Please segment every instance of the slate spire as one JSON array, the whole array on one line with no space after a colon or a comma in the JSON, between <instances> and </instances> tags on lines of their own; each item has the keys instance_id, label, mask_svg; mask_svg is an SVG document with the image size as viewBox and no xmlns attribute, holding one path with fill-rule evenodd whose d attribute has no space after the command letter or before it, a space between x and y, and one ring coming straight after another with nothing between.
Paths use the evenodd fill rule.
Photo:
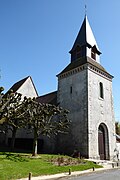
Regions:
<instances>
[{"instance_id":1,"label":"slate spire","mask_svg":"<svg viewBox=\"0 0 120 180\"><path fill-rule=\"evenodd\" d=\"M85 57L87 56L91 58L99 63L99 56L101 53L99 49L96 41L91 28L87 17L85 14L85 17L79 32L77 37L72 48L70 52L71 56L71 62L75 61L76 60L81 57Z\"/></svg>"}]
</instances>

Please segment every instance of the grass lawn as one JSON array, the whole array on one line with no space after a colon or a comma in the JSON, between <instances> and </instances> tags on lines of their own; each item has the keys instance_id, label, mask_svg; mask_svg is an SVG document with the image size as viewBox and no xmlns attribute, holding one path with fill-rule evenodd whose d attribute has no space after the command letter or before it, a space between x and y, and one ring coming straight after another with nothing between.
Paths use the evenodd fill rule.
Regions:
<instances>
[{"instance_id":1,"label":"grass lawn","mask_svg":"<svg viewBox=\"0 0 120 180\"><path fill-rule=\"evenodd\" d=\"M0 180L13 180L25 177L28 177L29 172L33 172L32 173L33 176L46 175L60 173L64 172L68 172L68 171L70 167L72 171L80 171L92 168L93 167L97 168L101 167L91 162L82 160L75 159L67 156L53 155L42 154L35 158L33 158L32 159L31 154L13 153L8 153L0 152Z\"/></svg>"}]
</instances>

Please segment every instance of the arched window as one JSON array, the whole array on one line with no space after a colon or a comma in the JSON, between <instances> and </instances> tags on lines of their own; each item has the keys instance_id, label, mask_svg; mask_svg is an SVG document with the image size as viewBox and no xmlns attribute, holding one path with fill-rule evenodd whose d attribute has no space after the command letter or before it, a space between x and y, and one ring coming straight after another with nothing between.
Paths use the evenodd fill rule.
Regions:
<instances>
[{"instance_id":1,"label":"arched window","mask_svg":"<svg viewBox=\"0 0 120 180\"><path fill-rule=\"evenodd\" d=\"M104 97L103 86L103 83L101 81L99 84L100 96L103 100Z\"/></svg>"}]
</instances>

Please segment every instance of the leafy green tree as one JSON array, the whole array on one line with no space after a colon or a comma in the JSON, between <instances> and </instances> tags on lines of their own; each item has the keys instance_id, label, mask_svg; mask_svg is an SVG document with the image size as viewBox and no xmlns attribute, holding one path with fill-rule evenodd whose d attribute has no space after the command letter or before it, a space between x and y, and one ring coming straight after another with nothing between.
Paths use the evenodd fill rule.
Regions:
<instances>
[{"instance_id":1,"label":"leafy green tree","mask_svg":"<svg viewBox=\"0 0 120 180\"><path fill-rule=\"evenodd\" d=\"M27 124L26 121L26 100L28 103L27 98L24 98L24 100L21 100L21 94L15 93L13 97L14 101L13 101L11 105L10 103L8 110L6 123L8 127L8 129L10 129L12 133L11 146L11 150L13 151L14 149L16 134L19 129L25 128Z\"/></svg>"},{"instance_id":2,"label":"leafy green tree","mask_svg":"<svg viewBox=\"0 0 120 180\"><path fill-rule=\"evenodd\" d=\"M14 94L12 90L9 90L4 96L3 92L2 94L3 88L1 88L0 95L0 123L3 124L7 134L8 130L11 130L12 134L11 145L11 150L14 150L15 139L17 131L17 130L26 126L24 115L25 115L25 110L24 106L26 105L26 98L22 101L21 97L23 96L21 94L16 92Z\"/></svg>"},{"instance_id":3,"label":"leafy green tree","mask_svg":"<svg viewBox=\"0 0 120 180\"><path fill-rule=\"evenodd\" d=\"M70 122L67 116L68 112L68 111L60 107L54 105L48 104L39 104L34 97L33 99L25 97L23 101L21 98L22 95L18 93L13 93L10 89L5 95L1 92L3 92L3 88L0 88L0 123L6 125L7 129L10 129L12 133L11 148L12 151L14 148L16 134L18 129L23 128L27 126L31 127L31 131L35 132L34 133L33 150L33 155L37 155L37 141L39 136L42 135L50 136L52 134L65 133L67 130L69 126Z\"/></svg>"},{"instance_id":4,"label":"leafy green tree","mask_svg":"<svg viewBox=\"0 0 120 180\"><path fill-rule=\"evenodd\" d=\"M115 122L115 124L116 134L120 135L120 123L119 122Z\"/></svg>"},{"instance_id":5,"label":"leafy green tree","mask_svg":"<svg viewBox=\"0 0 120 180\"><path fill-rule=\"evenodd\" d=\"M0 124L4 124L2 123L6 120L5 116L6 118L6 111L7 101L5 97L4 99L4 92L3 94L4 88L2 87L0 87Z\"/></svg>"},{"instance_id":6,"label":"leafy green tree","mask_svg":"<svg viewBox=\"0 0 120 180\"><path fill-rule=\"evenodd\" d=\"M37 141L39 136L42 135L49 136L53 134L57 135L59 133L65 133L69 127L70 122L67 115L68 115L68 111L60 107L54 105L48 104L42 104L35 101L35 99L33 99L28 102L30 103L27 103L28 107L27 108L27 117L28 123L31 128L32 132L33 130L34 136L33 147L33 151L32 155L35 156L37 155Z\"/></svg>"}]
</instances>

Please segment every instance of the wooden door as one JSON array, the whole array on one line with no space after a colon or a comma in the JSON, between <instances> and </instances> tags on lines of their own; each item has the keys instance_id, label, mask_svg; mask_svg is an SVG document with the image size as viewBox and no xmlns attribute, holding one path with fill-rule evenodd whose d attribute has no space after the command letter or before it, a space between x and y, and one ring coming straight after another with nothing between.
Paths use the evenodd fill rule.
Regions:
<instances>
[{"instance_id":1,"label":"wooden door","mask_svg":"<svg viewBox=\"0 0 120 180\"><path fill-rule=\"evenodd\" d=\"M101 160L105 160L106 159L105 154L105 137L104 128L101 126L100 125L98 132L98 138L99 148L99 152L100 158Z\"/></svg>"}]
</instances>

